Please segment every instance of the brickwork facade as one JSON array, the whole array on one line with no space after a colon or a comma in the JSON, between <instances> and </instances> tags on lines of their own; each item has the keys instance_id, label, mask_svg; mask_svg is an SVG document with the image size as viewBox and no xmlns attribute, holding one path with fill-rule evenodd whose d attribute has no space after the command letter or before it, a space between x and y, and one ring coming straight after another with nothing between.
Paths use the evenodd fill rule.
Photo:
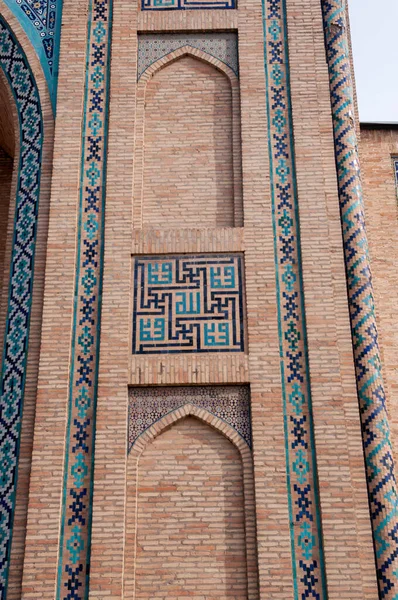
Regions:
<instances>
[{"instance_id":1,"label":"brickwork facade","mask_svg":"<svg viewBox=\"0 0 398 600\"><path fill-rule=\"evenodd\" d=\"M63 0L61 44L43 55L44 39L59 40L61 3L41 0L43 40L24 21L14 0L0 0L2 30L0 59L10 53L10 38L41 104L42 160L33 164L40 177L24 184L26 194L40 182L35 259L28 271L33 283L30 320L25 328L26 381L21 398L13 465L8 464L6 437L0 440L0 496L4 502L8 473L15 473L16 496L8 505L7 540L2 558L0 599L59 600L143 599L324 600L392 600L397 592L393 578L386 581L376 568L372 536L378 536L369 511L369 480L366 473L351 328L338 179L336 175L335 105L330 85L331 47L325 48L326 14L332 4L318 0L159 1ZM395 131L362 130L362 155L370 247L394 444L398 436L395 401L393 281L395 193L391 157L398 149ZM13 236L23 155L18 141L31 105L17 104L19 79L13 83L3 59L0 94L0 194L1 340L7 330L9 267L18 246ZM0 418L4 424L14 396L3 399ZM395 540L379 538L393 554ZM394 501L386 514L394 527Z\"/></svg>"}]
</instances>

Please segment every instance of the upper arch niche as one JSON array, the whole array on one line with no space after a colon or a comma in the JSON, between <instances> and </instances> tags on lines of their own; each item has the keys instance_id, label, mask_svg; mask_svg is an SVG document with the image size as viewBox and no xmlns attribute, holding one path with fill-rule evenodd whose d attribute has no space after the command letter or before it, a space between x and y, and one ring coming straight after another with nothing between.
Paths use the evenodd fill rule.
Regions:
<instances>
[{"instance_id":1,"label":"upper arch niche","mask_svg":"<svg viewBox=\"0 0 398 600\"><path fill-rule=\"evenodd\" d=\"M138 118L142 123L142 150L136 154L137 168L135 173L134 220L135 227L173 228L231 227L242 224L242 202L239 139L239 101L238 80L233 71L215 59L198 50L185 47L156 62L141 79L139 84L138 105L142 104L142 111Z\"/></svg>"}]
</instances>

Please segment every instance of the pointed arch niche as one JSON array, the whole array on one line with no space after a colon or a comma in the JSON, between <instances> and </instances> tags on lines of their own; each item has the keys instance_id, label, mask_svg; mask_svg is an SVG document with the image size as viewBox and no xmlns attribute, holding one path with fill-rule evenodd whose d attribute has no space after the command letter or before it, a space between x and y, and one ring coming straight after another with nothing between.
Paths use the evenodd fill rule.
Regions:
<instances>
[{"instance_id":1,"label":"pointed arch niche","mask_svg":"<svg viewBox=\"0 0 398 600\"><path fill-rule=\"evenodd\" d=\"M258 594L253 474L251 450L242 437L229 424L200 407L189 403L169 413L148 428L135 442L128 457L126 495L126 533L124 575L124 598L138 600L187 598L194 599L211 598L215 600L257 600Z\"/></svg>"},{"instance_id":2,"label":"pointed arch niche","mask_svg":"<svg viewBox=\"0 0 398 600\"><path fill-rule=\"evenodd\" d=\"M203 51L187 45L172 52L150 65L139 79L137 90L137 127L134 175L133 225L135 229L148 228L157 229L235 227L243 226L240 124L239 80L233 70L224 63Z\"/></svg>"}]
</instances>

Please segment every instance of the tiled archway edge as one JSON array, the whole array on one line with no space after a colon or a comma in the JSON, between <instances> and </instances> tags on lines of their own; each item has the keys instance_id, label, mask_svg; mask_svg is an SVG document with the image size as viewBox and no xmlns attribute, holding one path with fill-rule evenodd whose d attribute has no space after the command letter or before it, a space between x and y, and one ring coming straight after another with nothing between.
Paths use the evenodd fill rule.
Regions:
<instances>
[{"instance_id":1,"label":"tiled archway edge","mask_svg":"<svg viewBox=\"0 0 398 600\"><path fill-rule=\"evenodd\" d=\"M12 249L5 334L3 346L0 396L0 516L2 527L2 535L0 539L0 600L6 599L16 493L20 436L27 361L34 272L35 249L38 217L43 140L43 121L39 94L33 74L29 66L25 53L4 18L0 16L0 65L13 93L19 119L20 147L13 241Z\"/></svg>"},{"instance_id":2,"label":"tiled archway edge","mask_svg":"<svg viewBox=\"0 0 398 600\"><path fill-rule=\"evenodd\" d=\"M62 4L62 0L3 0L19 21L26 33L40 60L47 82L54 112L55 114L56 102L61 26Z\"/></svg>"}]
</instances>

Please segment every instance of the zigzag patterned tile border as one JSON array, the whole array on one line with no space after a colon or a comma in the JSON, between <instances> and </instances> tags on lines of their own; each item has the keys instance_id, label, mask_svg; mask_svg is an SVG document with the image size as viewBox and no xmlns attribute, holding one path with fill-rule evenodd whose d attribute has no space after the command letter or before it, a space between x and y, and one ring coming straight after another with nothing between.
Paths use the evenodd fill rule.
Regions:
<instances>
[{"instance_id":1,"label":"zigzag patterned tile border","mask_svg":"<svg viewBox=\"0 0 398 600\"><path fill-rule=\"evenodd\" d=\"M69 408L65 463L63 501L57 593L56 600L87 600L89 590L89 579L92 495L96 407L99 353L104 229L106 160L109 93L109 75L112 9L112 0L89 0L85 96L82 132L82 152L80 198L78 228L78 246L76 270L74 319L71 358Z\"/></svg>"},{"instance_id":2,"label":"zigzag patterned tile border","mask_svg":"<svg viewBox=\"0 0 398 600\"><path fill-rule=\"evenodd\" d=\"M285 429L286 461L291 529L292 564L295 600L312 598L322 600L327 599L316 472L316 460L312 417L301 263L298 213L290 90L286 16L285 0L262 0L263 11L264 49L272 204L279 327L281 368Z\"/></svg>"},{"instance_id":3,"label":"zigzag patterned tile border","mask_svg":"<svg viewBox=\"0 0 398 600\"><path fill-rule=\"evenodd\" d=\"M40 59L44 73L46 77L54 112L55 113L58 72L59 54L61 27L62 0L4 0L4 1L20 22L34 47Z\"/></svg>"},{"instance_id":4,"label":"zigzag patterned tile border","mask_svg":"<svg viewBox=\"0 0 398 600\"><path fill-rule=\"evenodd\" d=\"M381 364L375 315L372 283L365 226L359 161L355 128L355 114L346 18L346 0L322 0L327 58L328 59L338 181L352 334L359 401L362 423L362 432L367 474L371 518L373 527L380 599L398 600L398 498L384 387L381 370Z\"/></svg>"},{"instance_id":5,"label":"zigzag patterned tile border","mask_svg":"<svg viewBox=\"0 0 398 600\"><path fill-rule=\"evenodd\" d=\"M20 149L13 243L10 270L8 308L2 358L0 410L0 515L1 526L0 547L0 600L6 599L17 481L20 435L27 360L34 271L35 247L38 215L43 137L43 126L40 100L36 83L23 50L5 20L0 15L0 65L13 92L19 117L20 131Z\"/></svg>"}]
</instances>

